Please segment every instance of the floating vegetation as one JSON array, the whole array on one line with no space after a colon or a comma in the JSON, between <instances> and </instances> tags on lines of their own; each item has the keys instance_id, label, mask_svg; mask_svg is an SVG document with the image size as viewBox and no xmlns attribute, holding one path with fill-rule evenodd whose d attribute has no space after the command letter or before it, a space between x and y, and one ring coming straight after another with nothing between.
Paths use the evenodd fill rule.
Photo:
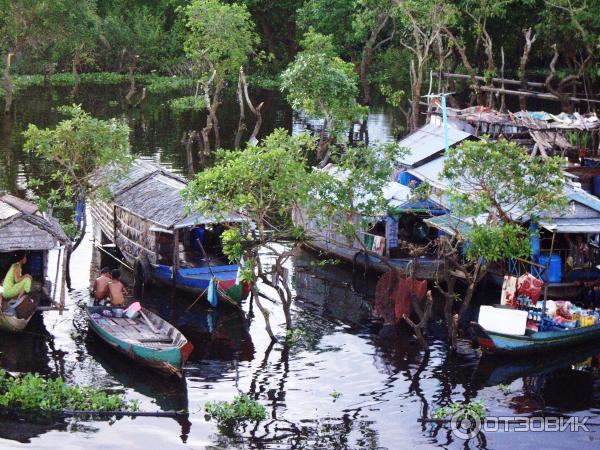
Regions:
<instances>
[{"instance_id":1,"label":"floating vegetation","mask_svg":"<svg viewBox=\"0 0 600 450\"><path fill-rule=\"evenodd\" d=\"M342 393L341 393L336 390L334 390L329 394L332 398L334 403L342 396Z\"/></svg>"},{"instance_id":2,"label":"floating vegetation","mask_svg":"<svg viewBox=\"0 0 600 450\"><path fill-rule=\"evenodd\" d=\"M171 110L176 114L181 114L185 112L192 111L200 111L205 109L206 104L203 98L194 96L186 96L169 100L168 103Z\"/></svg>"},{"instance_id":3,"label":"floating vegetation","mask_svg":"<svg viewBox=\"0 0 600 450\"><path fill-rule=\"evenodd\" d=\"M247 394L236 396L232 402L221 401L217 402L205 402L205 418L207 421L212 420L216 420L218 427L223 431L235 431L242 423L250 421L258 421L263 420L267 417L267 413L265 407L255 400L250 398Z\"/></svg>"},{"instance_id":4,"label":"floating vegetation","mask_svg":"<svg viewBox=\"0 0 600 450\"><path fill-rule=\"evenodd\" d=\"M442 420L451 417L460 420L464 418L475 418L484 419L486 416L485 406L483 401L471 401L473 402L461 403L455 402L448 406L439 408L433 412L433 420Z\"/></svg>"},{"instance_id":5,"label":"floating vegetation","mask_svg":"<svg viewBox=\"0 0 600 450\"><path fill-rule=\"evenodd\" d=\"M0 408L11 408L30 411L38 410L44 411L78 410L104 412L109 411L138 411L138 401L127 402L121 394L108 394L102 390L88 386L82 387L66 383L62 378L46 379L36 374L29 374L22 376L12 377L0 368Z\"/></svg>"}]
</instances>

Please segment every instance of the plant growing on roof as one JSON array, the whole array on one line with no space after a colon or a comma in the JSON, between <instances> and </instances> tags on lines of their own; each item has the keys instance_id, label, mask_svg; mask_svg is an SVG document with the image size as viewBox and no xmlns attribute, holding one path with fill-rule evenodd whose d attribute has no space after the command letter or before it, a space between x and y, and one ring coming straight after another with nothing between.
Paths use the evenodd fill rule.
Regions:
<instances>
[{"instance_id":1,"label":"plant growing on roof","mask_svg":"<svg viewBox=\"0 0 600 450\"><path fill-rule=\"evenodd\" d=\"M466 219L470 226L466 236L461 234L458 225L454 227L454 236L440 239L439 251L444 261L444 270L441 278L435 284L446 300L445 313L452 348L456 348L458 327L470 303L476 285L485 275L488 263L511 258L527 258L530 253L530 233L520 224L546 212L558 211L568 203L563 193L565 178L562 170L564 162L560 157L543 158L530 158L526 150L515 143L503 140L494 142L485 138L475 141L467 141L449 150L441 176L449 180L447 193L453 216ZM454 289L459 278L466 282L467 290L462 299L457 296ZM459 312L455 316L456 304L462 300Z\"/></svg>"},{"instance_id":2,"label":"plant growing on roof","mask_svg":"<svg viewBox=\"0 0 600 450\"><path fill-rule=\"evenodd\" d=\"M102 194L105 184L92 184L92 177L98 168L110 165L115 167L117 173L127 167L131 160L129 152L129 127L125 122L117 119L102 120L93 117L82 109L80 105L67 106L58 109L71 117L62 121L53 129L41 129L32 123L24 133L25 140L24 149L38 158L44 163L40 166L41 178L29 180L28 187L34 190L41 209L56 208L66 213L62 221L67 230L72 229L72 216L75 204L91 194ZM109 181L108 176L104 182Z\"/></svg>"}]
</instances>

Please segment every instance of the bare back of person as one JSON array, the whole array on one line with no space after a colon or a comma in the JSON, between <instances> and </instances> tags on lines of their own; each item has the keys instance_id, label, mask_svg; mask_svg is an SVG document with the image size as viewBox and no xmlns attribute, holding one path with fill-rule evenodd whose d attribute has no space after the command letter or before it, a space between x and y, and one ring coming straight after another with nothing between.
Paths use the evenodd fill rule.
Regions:
<instances>
[{"instance_id":1,"label":"bare back of person","mask_svg":"<svg viewBox=\"0 0 600 450\"><path fill-rule=\"evenodd\" d=\"M109 294L109 283L113 280L107 275L103 274L95 280L93 290L94 288L94 295L97 300L102 300L107 298Z\"/></svg>"},{"instance_id":2,"label":"bare back of person","mask_svg":"<svg viewBox=\"0 0 600 450\"><path fill-rule=\"evenodd\" d=\"M112 280L108 285L109 296L111 304L114 306L122 306L125 302L125 296L127 292L123 284L120 280Z\"/></svg>"}]
</instances>

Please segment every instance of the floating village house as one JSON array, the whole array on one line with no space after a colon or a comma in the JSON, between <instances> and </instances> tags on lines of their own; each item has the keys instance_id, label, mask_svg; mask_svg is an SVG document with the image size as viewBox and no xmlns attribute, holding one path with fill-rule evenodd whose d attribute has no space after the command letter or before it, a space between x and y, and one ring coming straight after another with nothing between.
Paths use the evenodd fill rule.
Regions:
<instances>
[{"instance_id":1,"label":"floating village house","mask_svg":"<svg viewBox=\"0 0 600 450\"><path fill-rule=\"evenodd\" d=\"M239 264L230 264L222 254L220 238L224 223L240 222L241 218L235 214L220 219L187 212L181 192L187 184L187 180L155 164L137 159L125 174L116 175L108 170L97 176L95 183L107 182L110 192L110 200L99 199L93 202L91 210L95 225L94 235L98 246L106 250L114 246L120 251L129 267L134 270L137 283L146 284L153 280L197 295L205 292L213 279L217 285L220 299L238 303L247 292L237 280Z\"/></svg>"},{"instance_id":2,"label":"floating village house","mask_svg":"<svg viewBox=\"0 0 600 450\"><path fill-rule=\"evenodd\" d=\"M0 277L2 281L14 259L15 252L24 251L28 252L28 261L25 272L33 276L33 281L31 294L36 300L51 299L59 290L61 294L60 299L60 306L64 305L68 257L71 247L71 242L55 219L43 215L35 204L29 202L9 194L0 197ZM62 273L61 286L51 286L47 279L48 271L48 252L53 249L61 249L62 258L57 258L57 273Z\"/></svg>"}]
</instances>

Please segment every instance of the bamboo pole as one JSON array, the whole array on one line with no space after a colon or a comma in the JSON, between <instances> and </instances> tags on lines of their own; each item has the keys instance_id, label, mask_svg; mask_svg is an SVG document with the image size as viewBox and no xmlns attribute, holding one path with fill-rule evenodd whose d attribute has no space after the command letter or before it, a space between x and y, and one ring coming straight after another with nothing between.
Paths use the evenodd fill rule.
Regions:
<instances>
[{"instance_id":1,"label":"bamboo pole","mask_svg":"<svg viewBox=\"0 0 600 450\"><path fill-rule=\"evenodd\" d=\"M177 286L176 285L176 276L179 265L179 244L180 234L178 229L174 229L173 253L172 270L172 279L173 287Z\"/></svg>"},{"instance_id":2,"label":"bamboo pole","mask_svg":"<svg viewBox=\"0 0 600 450\"><path fill-rule=\"evenodd\" d=\"M550 252L545 272L546 272L548 281L544 283L544 296L542 310L543 308L542 315L543 319L546 315L546 306L547 298L548 286L550 279L549 273L548 272L551 261L552 254L554 249L554 245L556 233L554 230L552 236Z\"/></svg>"},{"instance_id":3,"label":"bamboo pole","mask_svg":"<svg viewBox=\"0 0 600 450\"><path fill-rule=\"evenodd\" d=\"M66 247L65 246L65 250L63 254L62 263L61 284L60 307L61 316L64 309L66 293L66 283L67 267L69 259L70 248Z\"/></svg>"},{"instance_id":4,"label":"bamboo pole","mask_svg":"<svg viewBox=\"0 0 600 450\"><path fill-rule=\"evenodd\" d=\"M506 89L489 87L485 86L480 86L479 88L481 91L502 94L519 96L530 97L544 100L555 101L561 102L559 97L553 94L547 93L541 93L529 91L511 90ZM569 100L576 103L582 102L586 102L599 103L600 105L600 100L592 100L584 99L576 97L569 97Z\"/></svg>"}]
</instances>

